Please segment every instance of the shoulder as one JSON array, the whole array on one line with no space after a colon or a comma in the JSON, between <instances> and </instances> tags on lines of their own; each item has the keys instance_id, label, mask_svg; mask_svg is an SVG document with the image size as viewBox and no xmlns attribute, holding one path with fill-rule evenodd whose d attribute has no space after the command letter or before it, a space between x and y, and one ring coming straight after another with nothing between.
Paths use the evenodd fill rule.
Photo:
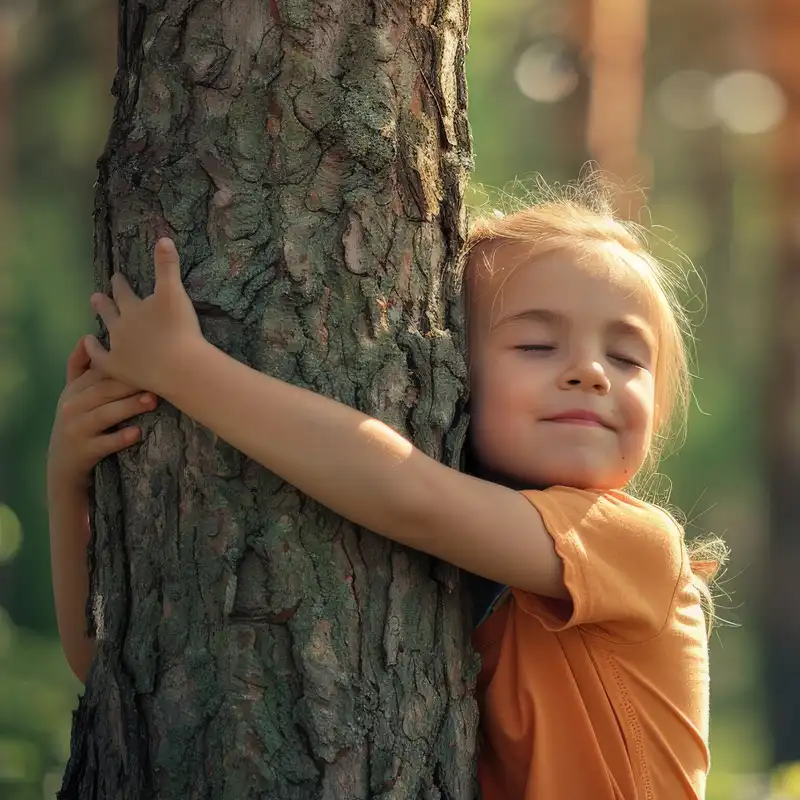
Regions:
<instances>
[{"instance_id":1,"label":"shoulder","mask_svg":"<svg viewBox=\"0 0 800 800\"><path fill-rule=\"evenodd\" d=\"M599 502L608 508L609 512L643 526L649 527L667 536L679 541L683 541L683 529L671 513L665 509L661 507L636 498L622 491L610 491L601 494Z\"/></svg>"},{"instance_id":2,"label":"shoulder","mask_svg":"<svg viewBox=\"0 0 800 800\"><path fill-rule=\"evenodd\" d=\"M638 529L679 541L683 540L683 532L681 527L669 512L660 507L636 498L622 490L609 490L603 491L560 486L555 486L542 490L522 491L523 495L538 508L569 518L577 519L592 524L611 524Z\"/></svg>"},{"instance_id":3,"label":"shoulder","mask_svg":"<svg viewBox=\"0 0 800 800\"><path fill-rule=\"evenodd\" d=\"M538 509L564 566L564 582L572 604L569 618L552 619L541 602L524 597L518 591L515 595L523 608L539 617L552 631L571 626L596 626L611 640L629 643L647 641L664 628L685 570L685 549L681 530L671 515L657 506L644 502L622 491L596 491L557 486L540 491L522 493Z\"/></svg>"},{"instance_id":4,"label":"shoulder","mask_svg":"<svg viewBox=\"0 0 800 800\"><path fill-rule=\"evenodd\" d=\"M630 568L645 574L653 570L661 570L670 575L680 573L685 563L685 545L682 529L668 512L657 506L638 499L623 491L599 491L557 486L540 491L522 493L539 511L545 526L557 543L564 542L570 543L588 563L604 560L618 563L629 562Z\"/></svg>"}]
</instances>

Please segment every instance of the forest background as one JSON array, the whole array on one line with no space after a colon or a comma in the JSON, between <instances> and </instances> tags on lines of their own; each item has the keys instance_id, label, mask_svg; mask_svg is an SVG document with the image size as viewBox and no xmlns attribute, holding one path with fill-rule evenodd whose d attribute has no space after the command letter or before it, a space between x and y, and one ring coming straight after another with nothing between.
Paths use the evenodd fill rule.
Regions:
<instances>
[{"instance_id":1,"label":"forest background","mask_svg":"<svg viewBox=\"0 0 800 800\"><path fill-rule=\"evenodd\" d=\"M777 452L791 448L793 430L772 425L792 393L793 363L780 339L780 321L795 308L786 288L800 271L790 219L800 186L793 161L800 101L787 61L779 56L800 44L800 20L789 4L774 0L720 0L663 2L583 0L473 0L468 79L475 158L471 205L500 209L510 196L524 196L536 171L552 182L573 179L588 157L622 178L631 189L618 197L622 213L657 228L661 254L673 258L672 241L684 251L704 280L691 281L691 307L698 327L698 379L687 444L662 466L672 485L671 501L686 514L689 536L711 531L724 535L733 551L718 612L734 626L720 625L713 637L712 773L708 800L751 800L790 795L792 771L773 769L776 751L782 761L800 761L798 747L771 724L770 707L787 703L800 710L796 680L780 681L782 651L763 623L782 608L781 631L800 640L800 603L776 602L769 547L778 535L774 498ZM51 587L43 470L54 407L63 385L65 360L78 337L94 326L87 299L92 288L92 202L95 167L111 122L117 6L108 0L4 0L0 5L0 797L4 800L53 799L69 752L70 723L80 686L70 674L57 642Z\"/></svg>"}]
</instances>

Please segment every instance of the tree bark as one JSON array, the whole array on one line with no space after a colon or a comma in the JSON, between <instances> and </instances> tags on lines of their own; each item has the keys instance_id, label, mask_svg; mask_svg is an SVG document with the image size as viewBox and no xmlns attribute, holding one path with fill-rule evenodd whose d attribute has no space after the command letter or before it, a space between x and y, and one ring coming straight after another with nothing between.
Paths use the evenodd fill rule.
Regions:
<instances>
[{"instance_id":1,"label":"tree bark","mask_svg":"<svg viewBox=\"0 0 800 800\"><path fill-rule=\"evenodd\" d=\"M112 271L124 272L141 294L153 290L152 247L158 235L171 234L182 256L184 279L208 339L251 367L348 403L389 423L432 457L457 465L466 426L462 320L448 279L464 237L462 198L471 157L464 70L469 0L329 0L121 0L115 114L97 183L95 243L96 287L107 292ZM59 798L67 800L310 798L473 798L475 791L473 759L478 711L472 693L477 671L460 577L454 568L392 544L333 515L175 410L167 406L144 418L145 441L135 449L104 462L96 472L91 555L92 613L99 640L98 656L74 721L72 751Z\"/></svg>"}]
</instances>

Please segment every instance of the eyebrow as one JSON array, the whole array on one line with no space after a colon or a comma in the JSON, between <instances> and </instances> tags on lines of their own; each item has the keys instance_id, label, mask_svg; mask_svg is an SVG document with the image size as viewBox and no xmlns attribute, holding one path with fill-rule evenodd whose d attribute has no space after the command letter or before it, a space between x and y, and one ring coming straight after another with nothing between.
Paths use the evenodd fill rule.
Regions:
<instances>
[{"instance_id":1,"label":"eyebrow","mask_svg":"<svg viewBox=\"0 0 800 800\"><path fill-rule=\"evenodd\" d=\"M536 321L553 325L563 324L566 321L564 315L555 311L544 309L528 309L503 317L493 324L493 328L499 327L507 323L515 321L524 320Z\"/></svg>"},{"instance_id":2,"label":"eyebrow","mask_svg":"<svg viewBox=\"0 0 800 800\"><path fill-rule=\"evenodd\" d=\"M495 329L510 322L526 320L557 326L566 324L566 317L559 312L547 309L527 309L502 318L491 327ZM626 320L621 319L610 322L607 327L609 331L623 335L636 337L643 341L650 348L655 350L655 341L651 332L646 326Z\"/></svg>"}]
</instances>

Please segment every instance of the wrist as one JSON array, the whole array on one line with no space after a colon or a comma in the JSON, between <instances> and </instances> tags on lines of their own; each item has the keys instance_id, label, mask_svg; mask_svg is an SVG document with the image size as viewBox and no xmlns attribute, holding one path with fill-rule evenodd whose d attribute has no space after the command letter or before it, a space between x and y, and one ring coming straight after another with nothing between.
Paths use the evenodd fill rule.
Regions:
<instances>
[{"instance_id":1,"label":"wrist","mask_svg":"<svg viewBox=\"0 0 800 800\"><path fill-rule=\"evenodd\" d=\"M89 475L69 475L59 474L54 468L47 468L47 496L50 504L56 503L60 505L67 504L71 506L88 506Z\"/></svg>"},{"instance_id":2,"label":"wrist","mask_svg":"<svg viewBox=\"0 0 800 800\"><path fill-rule=\"evenodd\" d=\"M173 356L167 358L159 382L159 387L154 391L177 408L181 408L181 397L187 390L191 391L189 384L193 384L193 379L202 371L210 356L219 350L201 335L175 347Z\"/></svg>"}]
</instances>

